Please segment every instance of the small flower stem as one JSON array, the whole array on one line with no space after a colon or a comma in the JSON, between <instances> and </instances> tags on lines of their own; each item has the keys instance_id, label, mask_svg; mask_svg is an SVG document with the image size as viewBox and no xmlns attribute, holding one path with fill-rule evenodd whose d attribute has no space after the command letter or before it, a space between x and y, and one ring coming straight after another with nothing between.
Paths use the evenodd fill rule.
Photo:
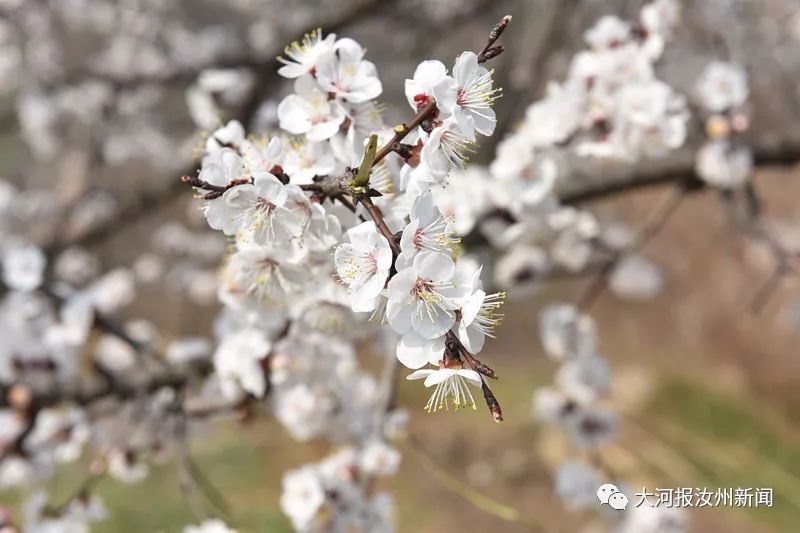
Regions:
<instances>
[{"instance_id":1,"label":"small flower stem","mask_svg":"<svg viewBox=\"0 0 800 533\"><path fill-rule=\"evenodd\" d=\"M381 234L386 238L394 254L397 255L400 253L400 247L395 241L392 232L388 227L380 211L368 195L357 195L353 198L363 205L376 225Z\"/></svg>"},{"instance_id":2,"label":"small flower stem","mask_svg":"<svg viewBox=\"0 0 800 533\"><path fill-rule=\"evenodd\" d=\"M584 312L588 311L603 292L607 285L607 279L619 263L625 256L639 251L654 237L660 232L680 205L686 194L686 187L681 185L670 192L654 212L650 219L641 229L630 245L614 254L601 268L578 299L577 306Z\"/></svg>"},{"instance_id":3,"label":"small flower stem","mask_svg":"<svg viewBox=\"0 0 800 533\"><path fill-rule=\"evenodd\" d=\"M520 525L529 531L544 531L549 533L557 531L552 525L533 518L536 513L528 513L524 514L520 511L488 496L467 485L445 470L435 458L421 445L420 441L412 436L407 441L407 446L414 456L423 466L428 471L448 490L462 497L476 508L505 521Z\"/></svg>"},{"instance_id":4,"label":"small flower stem","mask_svg":"<svg viewBox=\"0 0 800 533\"><path fill-rule=\"evenodd\" d=\"M400 143L412 130L421 125L424 121L434 117L437 113L438 109L435 102L431 102L420 110L409 123L398 124L394 129L395 133L391 139L379 150L373 162L373 166L382 160L388 155L393 152L393 147L396 143Z\"/></svg>"}]
</instances>

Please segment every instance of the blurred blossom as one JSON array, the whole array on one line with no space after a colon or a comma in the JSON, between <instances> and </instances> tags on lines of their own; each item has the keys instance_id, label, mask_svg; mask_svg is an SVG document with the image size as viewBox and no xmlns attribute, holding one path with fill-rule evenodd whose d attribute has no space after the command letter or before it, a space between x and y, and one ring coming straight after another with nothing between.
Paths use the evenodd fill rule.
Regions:
<instances>
[{"instance_id":1,"label":"blurred blossom","mask_svg":"<svg viewBox=\"0 0 800 533\"><path fill-rule=\"evenodd\" d=\"M104 275L91 284L86 293L97 309L103 312L113 312L122 308L130 304L134 299L136 292L135 282L133 274L128 269L118 268Z\"/></svg>"},{"instance_id":2,"label":"blurred blossom","mask_svg":"<svg viewBox=\"0 0 800 533\"><path fill-rule=\"evenodd\" d=\"M54 270L56 277L76 287L81 287L97 276L100 267L99 260L85 249L78 247L69 247L59 254L55 263Z\"/></svg>"},{"instance_id":3,"label":"blurred blossom","mask_svg":"<svg viewBox=\"0 0 800 533\"><path fill-rule=\"evenodd\" d=\"M660 268L646 258L636 255L624 257L617 265L609 278L609 284L614 293L621 298L640 300L646 300L655 297L663 290L663 275Z\"/></svg>"},{"instance_id":4,"label":"blurred blossom","mask_svg":"<svg viewBox=\"0 0 800 533\"><path fill-rule=\"evenodd\" d=\"M108 463L108 473L114 479L126 484L135 484L141 482L148 475L149 467L142 461L138 460L132 451L121 448L114 448L109 453L107 457Z\"/></svg>"},{"instance_id":5,"label":"blurred blossom","mask_svg":"<svg viewBox=\"0 0 800 533\"><path fill-rule=\"evenodd\" d=\"M597 489L602 484L600 474L593 468L581 462L568 462L560 466L556 474L555 483L556 494L562 499L567 507L573 509L584 509L595 505L597 501Z\"/></svg>"},{"instance_id":6,"label":"blurred blossom","mask_svg":"<svg viewBox=\"0 0 800 533\"><path fill-rule=\"evenodd\" d=\"M139 257L133 264L133 271L140 283L148 284L152 284L162 277L165 269L162 258L154 254L147 254Z\"/></svg>"},{"instance_id":7,"label":"blurred blossom","mask_svg":"<svg viewBox=\"0 0 800 533\"><path fill-rule=\"evenodd\" d=\"M556 375L556 382L567 395L578 402L588 404L609 393L610 387L610 369L605 359L597 355L587 355L565 362Z\"/></svg>"},{"instance_id":8,"label":"blurred blossom","mask_svg":"<svg viewBox=\"0 0 800 533\"><path fill-rule=\"evenodd\" d=\"M595 321L587 315L580 313L574 306L567 304L554 304L543 310L540 314L539 328L541 341L547 355L557 360L586 356L594 354L596 347Z\"/></svg>"},{"instance_id":9,"label":"blurred blossom","mask_svg":"<svg viewBox=\"0 0 800 533\"><path fill-rule=\"evenodd\" d=\"M696 168L698 175L710 185L724 189L733 189L741 186L749 179L753 171L753 154L747 146L735 146L725 139L720 141L709 141L701 148L697 155Z\"/></svg>"},{"instance_id":10,"label":"blurred blossom","mask_svg":"<svg viewBox=\"0 0 800 533\"><path fill-rule=\"evenodd\" d=\"M626 517L620 529L620 533L682 533L686 531L688 519L684 511L678 508L656 507L645 504L639 506L635 506L626 513Z\"/></svg>"},{"instance_id":11,"label":"blurred blossom","mask_svg":"<svg viewBox=\"0 0 800 533\"><path fill-rule=\"evenodd\" d=\"M116 374L123 374L134 369L137 365L138 355L130 345L114 336L104 335L97 343L95 356L98 362L106 369L112 371Z\"/></svg>"},{"instance_id":12,"label":"blurred blossom","mask_svg":"<svg viewBox=\"0 0 800 533\"><path fill-rule=\"evenodd\" d=\"M237 532L225 525L225 523L218 519L210 519L197 526L188 526L183 529L183 533L235 533Z\"/></svg>"},{"instance_id":13,"label":"blurred blossom","mask_svg":"<svg viewBox=\"0 0 800 533\"><path fill-rule=\"evenodd\" d=\"M748 97L748 85L747 76L744 70L740 65L715 61L707 65L696 85L696 93L700 104L708 110L714 112L720 112L741 106L745 103Z\"/></svg>"},{"instance_id":14,"label":"blurred blossom","mask_svg":"<svg viewBox=\"0 0 800 533\"><path fill-rule=\"evenodd\" d=\"M212 351L212 345L208 339L201 337L191 337L189 338L181 339L171 342L166 349L166 357L169 362L178 365L207 360L210 358Z\"/></svg>"},{"instance_id":15,"label":"blurred blossom","mask_svg":"<svg viewBox=\"0 0 800 533\"><path fill-rule=\"evenodd\" d=\"M7 286L19 291L31 291L36 289L41 285L46 264L46 259L43 253L38 247L22 245L12 247L2 252L3 281Z\"/></svg>"}]
</instances>

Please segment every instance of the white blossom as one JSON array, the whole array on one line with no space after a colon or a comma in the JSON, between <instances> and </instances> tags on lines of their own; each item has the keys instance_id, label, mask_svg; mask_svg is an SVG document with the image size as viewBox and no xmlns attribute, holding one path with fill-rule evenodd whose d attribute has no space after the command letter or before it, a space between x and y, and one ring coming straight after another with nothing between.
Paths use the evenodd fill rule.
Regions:
<instances>
[{"instance_id":1,"label":"white blossom","mask_svg":"<svg viewBox=\"0 0 800 533\"><path fill-rule=\"evenodd\" d=\"M333 51L336 38L336 34L329 34L323 38L321 30L317 29L304 36L300 42L294 42L285 48L284 52L288 58L281 57L278 60L285 65L278 69L279 74L287 78L295 78L311 72L315 69L321 57L331 54Z\"/></svg>"},{"instance_id":2,"label":"white blossom","mask_svg":"<svg viewBox=\"0 0 800 533\"><path fill-rule=\"evenodd\" d=\"M347 231L350 242L341 244L336 250L334 257L338 276L348 287L348 293L353 310L358 312L373 311L383 290L389 275L389 270L392 264L392 251L386 238L377 232L377 228L373 222L365 222Z\"/></svg>"},{"instance_id":3,"label":"white blossom","mask_svg":"<svg viewBox=\"0 0 800 533\"><path fill-rule=\"evenodd\" d=\"M381 441L372 441L365 446L360 455L360 466L363 471L369 475L382 476L394 475L397 471L400 463L400 453L394 448Z\"/></svg>"},{"instance_id":4,"label":"white blossom","mask_svg":"<svg viewBox=\"0 0 800 533\"><path fill-rule=\"evenodd\" d=\"M317 142L329 139L337 133L345 118L345 111L342 105L337 101L328 99L328 95L317 86L313 77L308 74L295 79L294 94L289 95L282 100L278 107L278 116L281 128L293 134L304 134L310 142Z\"/></svg>"},{"instance_id":5,"label":"white blossom","mask_svg":"<svg viewBox=\"0 0 800 533\"><path fill-rule=\"evenodd\" d=\"M45 255L39 248L29 245L14 246L2 252L2 265L3 283L13 289L23 291L31 291L36 289L42 284L46 260Z\"/></svg>"},{"instance_id":6,"label":"white blossom","mask_svg":"<svg viewBox=\"0 0 800 533\"><path fill-rule=\"evenodd\" d=\"M687 529L687 518L685 512L680 508L657 507L645 504L639 506L635 506L627 513L620 529L620 533L684 533Z\"/></svg>"},{"instance_id":7,"label":"white blossom","mask_svg":"<svg viewBox=\"0 0 800 533\"><path fill-rule=\"evenodd\" d=\"M445 66L442 62L435 60L427 60L420 63L416 68L412 79L405 79L405 94L409 104L414 110L419 110L429 104L434 100L434 87L447 76L447 70Z\"/></svg>"},{"instance_id":8,"label":"white blossom","mask_svg":"<svg viewBox=\"0 0 800 533\"><path fill-rule=\"evenodd\" d=\"M400 242L400 246L402 253L402 260L398 258L398 263L405 264L411 261L418 252L424 251L443 252L448 253L459 241L458 237L454 237L450 219L444 217L435 204L431 192L425 192L415 200L409 215L410 221L403 230Z\"/></svg>"},{"instance_id":9,"label":"white blossom","mask_svg":"<svg viewBox=\"0 0 800 533\"><path fill-rule=\"evenodd\" d=\"M435 412L441 409L449 409L452 402L454 409L468 406L476 409L475 400L468 386L480 387L482 382L481 376L473 370L463 369L440 368L436 370L428 369L420 369L407 376L408 380L424 379L424 386L429 387L435 387L434 392L425 407L428 412Z\"/></svg>"},{"instance_id":10,"label":"white blossom","mask_svg":"<svg viewBox=\"0 0 800 533\"><path fill-rule=\"evenodd\" d=\"M735 146L725 140L709 141L698 152L696 162L696 169L699 176L706 182L712 186L724 189L733 189L741 186L749 179L753 171L753 156L751 150L745 146Z\"/></svg>"},{"instance_id":11,"label":"white blossom","mask_svg":"<svg viewBox=\"0 0 800 533\"><path fill-rule=\"evenodd\" d=\"M325 501L325 493L319 477L312 467L304 467L303 468L289 472L283 476L283 490L280 500L281 509L289 516L295 529L302 531L307 529Z\"/></svg>"},{"instance_id":12,"label":"white blossom","mask_svg":"<svg viewBox=\"0 0 800 533\"><path fill-rule=\"evenodd\" d=\"M712 112L721 112L741 106L747 101L749 93L747 74L741 66L736 64L717 61L713 61L706 66L696 85L696 96L703 107Z\"/></svg>"},{"instance_id":13,"label":"white blossom","mask_svg":"<svg viewBox=\"0 0 800 533\"><path fill-rule=\"evenodd\" d=\"M256 397L262 397L266 389L266 382L261 362L268 355L272 345L263 332L253 329L246 329L225 337L213 356L215 370L221 381L222 389L226 396L235 398L242 390Z\"/></svg>"},{"instance_id":14,"label":"white blossom","mask_svg":"<svg viewBox=\"0 0 800 533\"><path fill-rule=\"evenodd\" d=\"M567 462L559 467L555 480L555 489L557 494L565 503L569 507L573 509L583 509L595 505L597 500L596 492L601 483L601 477L595 469L581 462Z\"/></svg>"},{"instance_id":15,"label":"white blossom","mask_svg":"<svg viewBox=\"0 0 800 533\"><path fill-rule=\"evenodd\" d=\"M634 255L623 258L614 269L609 278L609 286L617 296L625 298L642 300L651 299L660 293L664 284L663 275L658 266L641 256Z\"/></svg>"},{"instance_id":16,"label":"white blossom","mask_svg":"<svg viewBox=\"0 0 800 533\"><path fill-rule=\"evenodd\" d=\"M365 52L359 44L350 38L344 38L337 41L332 52L320 56L316 66L316 74L318 82L323 89L351 103L361 103L375 98L381 94L383 90L381 82L378 78L375 65L371 62L363 59Z\"/></svg>"},{"instance_id":17,"label":"white blossom","mask_svg":"<svg viewBox=\"0 0 800 533\"><path fill-rule=\"evenodd\" d=\"M411 368L419 368L428 362L436 365L444 349L444 335L455 323L455 311L460 308L466 294L464 286L457 286L456 267L452 260L445 254L425 251L416 255L411 265L398 272L389 282L387 289L388 300L386 316L392 328L403 336L397 346L397 355L401 363Z\"/></svg>"},{"instance_id":18,"label":"white blossom","mask_svg":"<svg viewBox=\"0 0 800 533\"><path fill-rule=\"evenodd\" d=\"M494 131L496 122L495 113L491 106L497 97L497 91L492 88L492 72L479 64L476 54L472 52L463 52L456 60L452 78L448 76L439 81L434 85L433 90L437 105L440 110L453 116L458 127L468 141L475 141L475 131L489 137Z\"/></svg>"},{"instance_id":19,"label":"white blossom","mask_svg":"<svg viewBox=\"0 0 800 533\"><path fill-rule=\"evenodd\" d=\"M229 528L225 523L218 519L205 520L202 524L195 526L187 526L183 529L183 533L236 533L235 530Z\"/></svg>"},{"instance_id":20,"label":"white blossom","mask_svg":"<svg viewBox=\"0 0 800 533\"><path fill-rule=\"evenodd\" d=\"M558 360L595 354L596 343L595 323L589 316L581 313L573 306L568 304L554 304L541 311L539 325L541 340L547 354Z\"/></svg>"}]
</instances>

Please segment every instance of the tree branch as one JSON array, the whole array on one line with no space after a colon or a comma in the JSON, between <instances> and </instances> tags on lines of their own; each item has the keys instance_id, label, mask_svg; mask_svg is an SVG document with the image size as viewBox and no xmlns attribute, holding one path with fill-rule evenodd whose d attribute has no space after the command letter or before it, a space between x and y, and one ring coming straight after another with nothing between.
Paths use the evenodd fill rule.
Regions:
<instances>
[{"instance_id":1,"label":"tree branch","mask_svg":"<svg viewBox=\"0 0 800 533\"><path fill-rule=\"evenodd\" d=\"M681 151L674 156L664 160L648 161L646 166L638 166L634 168L620 168L610 173L603 172L602 165L599 169L596 161L590 161L586 169L577 169L568 180L564 181L557 194L562 204L577 205L640 189L667 184L683 182L688 192L701 190L707 187L694 170L695 152L689 148ZM800 163L800 140L791 140L778 145L755 145L753 149L755 165L759 167L777 166L782 167L791 167Z\"/></svg>"},{"instance_id":2,"label":"tree branch","mask_svg":"<svg viewBox=\"0 0 800 533\"><path fill-rule=\"evenodd\" d=\"M64 249L74 245L81 246L89 246L101 243L113 236L123 227L127 226L172 204L175 199L180 197L184 189L180 181L169 180L168 185L157 190L144 191L132 201L118 210L110 219L99 225L93 226L78 234L59 242L53 242L44 247L48 257L53 257ZM276 71L282 64L275 58L284 51L282 46L265 55L269 59L256 62L245 61L236 65L229 63L208 65L208 68L230 68L236 66L253 67L256 71L256 76L248 97L234 118L246 126L252 121L262 101L280 87L280 77ZM288 42L301 39L306 34L320 27L330 32L335 32L368 16L380 9L384 9L398 0L360 0L347 3L347 8L336 12L326 20L320 20L300 31L296 39L284 39L279 42ZM192 164L179 174L191 176L197 174L198 164ZM195 78L199 71L195 69L193 73Z\"/></svg>"}]
</instances>

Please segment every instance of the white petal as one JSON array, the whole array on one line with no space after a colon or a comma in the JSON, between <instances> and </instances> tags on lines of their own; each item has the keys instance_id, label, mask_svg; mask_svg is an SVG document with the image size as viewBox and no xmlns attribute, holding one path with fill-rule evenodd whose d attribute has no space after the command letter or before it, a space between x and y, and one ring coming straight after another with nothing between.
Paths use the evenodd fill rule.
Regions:
<instances>
[{"instance_id":1,"label":"white petal","mask_svg":"<svg viewBox=\"0 0 800 533\"><path fill-rule=\"evenodd\" d=\"M479 373L473 370L465 369L457 370L457 374L467 380L471 385L479 387L481 386L482 379Z\"/></svg>"},{"instance_id":2,"label":"white petal","mask_svg":"<svg viewBox=\"0 0 800 533\"><path fill-rule=\"evenodd\" d=\"M417 231L419 227L418 221L412 219L412 221L404 228L401 236L400 245L401 250L405 257L404 259L410 259L416 254L417 250L414 240Z\"/></svg>"},{"instance_id":3,"label":"white petal","mask_svg":"<svg viewBox=\"0 0 800 533\"><path fill-rule=\"evenodd\" d=\"M348 292L348 297L351 308L354 312L369 312L374 311L380 293L373 295L368 294L360 290L356 290Z\"/></svg>"},{"instance_id":4,"label":"white petal","mask_svg":"<svg viewBox=\"0 0 800 533\"><path fill-rule=\"evenodd\" d=\"M470 353L475 354L479 353L483 348L485 341L485 334L480 329L475 326L466 325L462 322L460 322L458 330L458 336L464 346Z\"/></svg>"},{"instance_id":5,"label":"white petal","mask_svg":"<svg viewBox=\"0 0 800 533\"><path fill-rule=\"evenodd\" d=\"M306 136L307 139L312 142L320 142L329 139L339 132L341 121L341 119L333 119L328 121L317 124L311 127Z\"/></svg>"},{"instance_id":6,"label":"white petal","mask_svg":"<svg viewBox=\"0 0 800 533\"><path fill-rule=\"evenodd\" d=\"M437 384L441 383L454 376L457 372L453 369L441 368L428 376L423 384L427 387L430 387Z\"/></svg>"},{"instance_id":7,"label":"white petal","mask_svg":"<svg viewBox=\"0 0 800 533\"><path fill-rule=\"evenodd\" d=\"M466 303L463 306L461 310L461 323L465 325L470 325L474 320L480 310L486 295L485 291L477 290L468 298Z\"/></svg>"},{"instance_id":8,"label":"white petal","mask_svg":"<svg viewBox=\"0 0 800 533\"><path fill-rule=\"evenodd\" d=\"M375 223L371 221L366 221L348 230L347 233L351 243L358 249L365 249L364 245L367 241L370 234L378 233Z\"/></svg>"},{"instance_id":9,"label":"white petal","mask_svg":"<svg viewBox=\"0 0 800 533\"><path fill-rule=\"evenodd\" d=\"M404 335L397 344L396 353L398 360L405 366L409 368L416 369L420 368L434 360L438 363L444 351L444 338L429 340L421 337L412 331Z\"/></svg>"},{"instance_id":10,"label":"white petal","mask_svg":"<svg viewBox=\"0 0 800 533\"><path fill-rule=\"evenodd\" d=\"M302 98L295 94L290 94L283 99L278 106L277 112L280 128L294 134L301 134L305 133L311 129L311 122L309 118L308 107L308 103Z\"/></svg>"},{"instance_id":11,"label":"white petal","mask_svg":"<svg viewBox=\"0 0 800 533\"><path fill-rule=\"evenodd\" d=\"M435 370L429 369L420 369L413 372L406 377L406 380L418 380L427 378L427 376L436 371Z\"/></svg>"},{"instance_id":12,"label":"white petal","mask_svg":"<svg viewBox=\"0 0 800 533\"><path fill-rule=\"evenodd\" d=\"M477 72L480 68L477 60L477 56L474 52L466 51L461 53L456 60L453 70L454 77L460 86L464 87Z\"/></svg>"},{"instance_id":13,"label":"white petal","mask_svg":"<svg viewBox=\"0 0 800 533\"><path fill-rule=\"evenodd\" d=\"M432 192L429 190L425 192L415 200L410 213L410 218L419 222L419 226L424 227L429 225L442 215L434 202Z\"/></svg>"},{"instance_id":14,"label":"white petal","mask_svg":"<svg viewBox=\"0 0 800 533\"><path fill-rule=\"evenodd\" d=\"M414 269L419 275L425 279L436 281L446 281L451 280L455 272L455 266L452 260L448 255L437 252L422 252L415 257L413 265Z\"/></svg>"},{"instance_id":15,"label":"white petal","mask_svg":"<svg viewBox=\"0 0 800 533\"><path fill-rule=\"evenodd\" d=\"M441 61L435 60L427 60L420 63L415 70L413 77L415 81L423 84L430 85L440 80L446 76L446 67Z\"/></svg>"},{"instance_id":16,"label":"white petal","mask_svg":"<svg viewBox=\"0 0 800 533\"><path fill-rule=\"evenodd\" d=\"M411 317L411 323L414 330L422 336L428 339L433 339L444 335L448 330L452 328L455 322L455 317L454 313L437 307L434 313L429 314L427 305L424 301L420 300L416 304L416 308Z\"/></svg>"},{"instance_id":17,"label":"white petal","mask_svg":"<svg viewBox=\"0 0 800 533\"><path fill-rule=\"evenodd\" d=\"M447 115L451 114L456 106L457 95L459 87L457 82L449 76L444 78L435 84L432 89L435 100L440 111Z\"/></svg>"}]
</instances>

